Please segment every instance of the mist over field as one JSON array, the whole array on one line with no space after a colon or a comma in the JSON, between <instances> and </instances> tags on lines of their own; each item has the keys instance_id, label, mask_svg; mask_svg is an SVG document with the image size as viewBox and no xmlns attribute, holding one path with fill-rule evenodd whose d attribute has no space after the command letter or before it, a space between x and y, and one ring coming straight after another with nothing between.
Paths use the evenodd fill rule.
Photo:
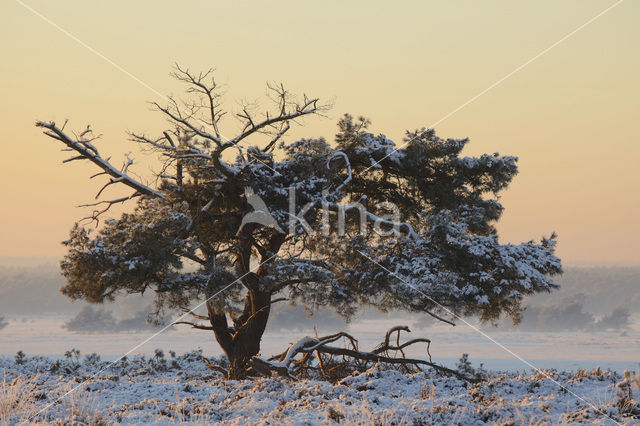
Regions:
<instances>
[{"instance_id":1,"label":"mist over field","mask_svg":"<svg viewBox=\"0 0 640 426\"><path fill-rule=\"evenodd\" d=\"M21 349L31 353L61 354L72 347L114 356L125 352L156 332L164 330L136 352L151 354L156 347L185 351L201 348L213 354L219 354L211 332L195 330L183 325L170 326L171 319L167 317L162 325L148 323L147 316L153 310L152 297L128 296L111 303L93 305L82 302L72 302L58 291L64 282L56 262L50 259L14 260L4 258L0 264L0 318L0 354L11 355ZM502 321L498 325L471 323L528 359L565 361L564 365L573 360L587 360L594 364L615 365L620 362L635 366L640 348L640 267L568 267L558 281L562 287L553 293L534 296L525 300L526 309L521 323L515 327L510 321ZM332 310L324 309L312 314L284 302L275 305L263 342L265 353L276 353L291 341L315 331L326 334L345 329L360 338L365 345L374 346L390 324L408 324L416 337L427 336L433 340L431 352L446 363L458 357L461 351L469 352L476 361L491 365L494 359L509 359L508 366L514 369L527 367L472 329L460 323L455 327L438 323L429 316L395 312L383 313L369 307L348 324Z\"/></svg>"},{"instance_id":2,"label":"mist over field","mask_svg":"<svg viewBox=\"0 0 640 426\"><path fill-rule=\"evenodd\" d=\"M502 331L513 328L524 331L541 332L580 330L603 330L624 331L634 327L634 315L640 315L640 267L568 267L557 280L561 288L549 294L541 294L527 297L524 304L526 308L521 325L513 326L509 320L499 324L495 330ZM57 262L47 258L15 261L6 257L0 263L0 314L9 319L31 318L46 315L68 316L72 331L76 326L74 320L83 319L87 324L87 331L99 331L100 324L112 332L115 323L118 331L138 330L146 315L153 310L152 297L126 296L113 303L92 305L85 302L72 302L58 291L65 279L60 275ZM274 308L275 312L269 325L273 330L286 329L302 331L312 330L314 325L320 324L337 328L346 325L341 317L326 308L312 314L301 308L280 304ZM436 323L429 316L400 313L383 313L370 308L356 318L354 322L389 317L410 319L425 328ZM131 329L121 322L134 319L141 320L137 322L129 322ZM18 265L10 266L11 261Z\"/></svg>"}]
</instances>

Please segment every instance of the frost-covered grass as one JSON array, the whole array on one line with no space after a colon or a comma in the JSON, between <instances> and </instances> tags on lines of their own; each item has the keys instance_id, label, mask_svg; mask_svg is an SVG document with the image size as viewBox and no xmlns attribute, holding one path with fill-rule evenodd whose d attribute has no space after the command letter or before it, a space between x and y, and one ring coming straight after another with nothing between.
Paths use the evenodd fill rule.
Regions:
<instances>
[{"instance_id":1,"label":"frost-covered grass","mask_svg":"<svg viewBox=\"0 0 640 426\"><path fill-rule=\"evenodd\" d=\"M200 352L191 352L182 356L166 355L159 351L152 357L136 357L120 361L115 365L102 361L96 355L85 357L70 351L64 361L40 357L0 358L0 423L100 424L121 423L206 424L213 423L238 424L330 424L336 422L346 424L544 424L551 423L640 424L638 376L633 374L622 375L597 369L572 373L547 371L524 375L492 372L484 382L471 385L454 378L438 377L429 372L412 374L376 366L333 383L309 379L294 381L277 378L264 378L251 381L224 381L220 374L206 368ZM562 385L555 384L548 376Z\"/></svg>"}]
</instances>

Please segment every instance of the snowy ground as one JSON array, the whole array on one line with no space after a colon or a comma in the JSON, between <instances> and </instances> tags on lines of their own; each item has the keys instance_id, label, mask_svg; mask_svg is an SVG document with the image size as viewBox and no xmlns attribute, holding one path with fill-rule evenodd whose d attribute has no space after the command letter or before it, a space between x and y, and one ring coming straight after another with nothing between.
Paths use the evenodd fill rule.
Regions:
<instances>
[{"instance_id":1,"label":"snowy ground","mask_svg":"<svg viewBox=\"0 0 640 426\"><path fill-rule=\"evenodd\" d=\"M170 354L148 357L136 356L114 365L96 358L71 354L62 360L39 357L28 357L17 364L13 358L0 357L0 424L11 424L19 422L95 424L107 423L274 424L330 424L334 422L350 424L538 424L553 423L640 424L640 406L627 398L630 393L619 385L631 382L633 395L638 396L638 375L625 378L616 372L600 371L564 373L548 371L528 375L490 373L488 380L472 386L453 378L434 377L431 373L408 374L375 366L364 372L350 376L334 384L319 380L290 381L278 378L266 378L253 381L223 381L219 374L206 368L198 351L176 357Z\"/></svg>"}]
</instances>

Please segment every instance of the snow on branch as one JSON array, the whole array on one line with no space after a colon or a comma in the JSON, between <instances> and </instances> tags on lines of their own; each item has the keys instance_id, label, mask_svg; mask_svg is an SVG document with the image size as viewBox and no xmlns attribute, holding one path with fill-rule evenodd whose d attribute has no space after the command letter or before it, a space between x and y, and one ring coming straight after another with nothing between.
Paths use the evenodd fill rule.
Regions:
<instances>
[{"instance_id":1,"label":"snow on branch","mask_svg":"<svg viewBox=\"0 0 640 426\"><path fill-rule=\"evenodd\" d=\"M340 356L364 363L380 363L420 366L427 366L446 374L455 376L463 380L474 382L475 378L468 377L455 370L433 363L429 351L430 340L423 338L414 339L400 344L400 331L411 332L407 326L396 326L387 331L384 341L371 351L361 351L358 347L358 341L352 336L345 332L340 332L322 337L305 337L292 344L287 350L266 360L255 356L251 362L252 367L261 374L268 375L273 372L289 378L296 368L308 367L311 355L315 353L318 359L318 364L321 371L326 376L323 366L322 355L335 356ZM427 343L427 353L429 360L406 358L403 349L417 343ZM342 338L346 338L352 348L331 346L328 345ZM390 343L391 336L395 331L397 334L396 345ZM390 352L400 352L401 356L393 356ZM296 360L296 355L302 355L302 359Z\"/></svg>"},{"instance_id":2,"label":"snow on branch","mask_svg":"<svg viewBox=\"0 0 640 426\"><path fill-rule=\"evenodd\" d=\"M86 137L92 133L89 126L74 139L68 136L61 128L57 127L55 122L51 122L37 121L35 126L44 128L44 134L65 144L65 145L79 154L78 156L69 158L65 162L77 159L85 159L90 161L102 169L104 173L112 178L106 186L115 183L121 183L132 188L141 195L152 197L164 198L164 195L159 192L136 180L127 174L128 167L132 164L132 160L128 159L123 168L119 170L110 163L108 159L102 158L97 148L91 143L99 137Z\"/></svg>"}]
</instances>

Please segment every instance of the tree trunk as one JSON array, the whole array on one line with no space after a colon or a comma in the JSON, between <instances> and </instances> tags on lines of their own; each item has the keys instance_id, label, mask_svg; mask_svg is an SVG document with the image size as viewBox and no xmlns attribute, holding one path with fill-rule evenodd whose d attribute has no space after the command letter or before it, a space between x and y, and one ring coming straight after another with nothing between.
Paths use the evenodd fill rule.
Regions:
<instances>
[{"instance_id":1,"label":"tree trunk","mask_svg":"<svg viewBox=\"0 0 640 426\"><path fill-rule=\"evenodd\" d=\"M245 299L245 305L242 315L234 319L234 327L229 329L226 314L217 310L213 303L207 303L210 320L216 340L220 345L228 359L230 364L228 378L236 380L245 378L251 374L249 363L252 358L260 353L260 342L266 327L270 312L271 296L270 292L255 290L249 290Z\"/></svg>"},{"instance_id":2,"label":"tree trunk","mask_svg":"<svg viewBox=\"0 0 640 426\"><path fill-rule=\"evenodd\" d=\"M250 362L252 358L260 353L260 342L266 327L270 312L272 292L261 287L260 282L261 266L253 273L251 267L251 259L253 243L252 233L256 225L251 223L243 227L239 236L240 247L237 258L238 270L238 275L242 276L242 283L247 290L247 294L244 301L244 309L240 316L233 318L233 328L229 328L226 313L222 310L215 309L214 303L207 302L210 320L216 339L225 353L230 363L228 379L243 379L251 374ZM270 260L286 239L284 234L277 233L270 238L266 247L261 254L261 265Z\"/></svg>"}]
</instances>

